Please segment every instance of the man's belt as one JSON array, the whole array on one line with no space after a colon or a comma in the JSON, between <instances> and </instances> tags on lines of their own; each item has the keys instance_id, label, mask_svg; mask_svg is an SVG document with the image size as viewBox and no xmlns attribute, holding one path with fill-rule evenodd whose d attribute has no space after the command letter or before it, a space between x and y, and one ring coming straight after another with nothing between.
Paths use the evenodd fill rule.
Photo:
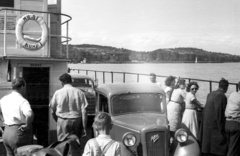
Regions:
<instances>
[{"instance_id":1,"label":"man's belt","mask_svg":"<svg viewBox=\"0 0 240 156\"><path fill-rule=\"evenodd\" d=\"M197 110L197 108L194 108L188 107L184 109L194 110Z\"/></svg>"},{"instance_id":2,"label":"man's belt","mask_svg":"<svg viewBox=\"0 0 240 156\"><path fill-rule=\"evenodd\" d=\"M171 100L169 101L172 102L182 105L181 104L181 103L177 101Z\"/></svg>"},{"instance_id":3,"label":"man's belt","mask_svg":"<svg viewBox=\"0 0 240 156\"><path fill-rule=\"evenodd\" d=\"M10 125L4 124L4 126L9 126L7 127L16 126L20 126L25 124L14 124Z\"/></svg>"},{"instance_id":4,"label":"man's belt","mask_svg":"<svg viewBox=\"0 0 240 156\"><path fill-rule=\"evenodd\" d=\"M237 118L233 118L230 116L225 118L227 119L225 120L230 121L235 121L240 122L240 118L239 117Z\"/></svg>"},{"instance_id":5,"label":"man's belt","mask_svg":"<svg viewBox=\"0 0 240 156\"><path fill-rule=\"evenodd\" d=\"M65 120L69 120L78 119L82 117L69 118L65 118L58 116L57 117L62 119Z\"/></svg>"}]
</instances>

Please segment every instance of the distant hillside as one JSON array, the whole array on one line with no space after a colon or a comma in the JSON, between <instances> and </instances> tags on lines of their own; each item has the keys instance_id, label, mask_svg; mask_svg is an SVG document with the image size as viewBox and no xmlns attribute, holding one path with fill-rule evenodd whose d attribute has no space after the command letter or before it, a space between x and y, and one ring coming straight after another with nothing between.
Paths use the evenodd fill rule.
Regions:
<instances>
[{"instance_id":1,"label":"distant hillside","mask_svg":"<svg viewBox=\"0 0 240 156\"><path fill-rule=\"evenodd\" d=\"M69 56L72 62L75 63L83 62L90 63L122 63L139 62L162 63L168 62L173 63L192 63L196 61L196 59L198 63L204 63L211 62L209 63L228 62L240 62L240 56L236 55L232 55L224 53L210 52L202 49L192 48L179 48L159 49L152 51L144 52L134 51L122 48L118 48L107 46L94 45L86 44L82 44L80 45L69 45ZM65 45L62 46L64 51L66 49Z\"/></svg>"}]
</instances>

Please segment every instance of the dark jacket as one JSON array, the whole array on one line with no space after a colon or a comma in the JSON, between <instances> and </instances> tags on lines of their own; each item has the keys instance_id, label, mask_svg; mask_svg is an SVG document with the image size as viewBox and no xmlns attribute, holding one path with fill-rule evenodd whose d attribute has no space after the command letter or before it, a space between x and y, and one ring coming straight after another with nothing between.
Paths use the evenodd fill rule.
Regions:
<instances>
[{"instance_id":1,"label":"dark jacket","mask_svg":"<svg viewBox=\"0 0 240 156\"><path fill-rule=\"evenodd\" d=\"M227 102L227 98L222 90L218 90L212 92L208 94L206 104L204 108L203 116L200 131L200 139L203 153L209 153L221 155L226 155L227 151L227 141L225 135L225 118L224 114Z\"/></svg>"},{"instance_id":2,"label":"dark jacket","mask_svg":"<svg viewBox=\"0 0 240 156\"><path fill-rule=\"evenodd\" d=\"M28 145L20 147L17 150L18 156L80 156L81 153L80 148L80 143L78 137L74 134L67 134L61 139L63 140L52 143L49 147L43 148L42 146L38 145Z\"/></svg>"}]
</instances>

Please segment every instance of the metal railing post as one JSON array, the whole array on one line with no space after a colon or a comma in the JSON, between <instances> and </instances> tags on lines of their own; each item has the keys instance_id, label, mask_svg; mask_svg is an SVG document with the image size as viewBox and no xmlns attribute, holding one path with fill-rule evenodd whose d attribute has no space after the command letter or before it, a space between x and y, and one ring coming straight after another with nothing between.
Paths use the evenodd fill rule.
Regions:
<instances>
[{"instance_id":1,"label":"metal railing post","mask_svg":"<svg viewBox=\"0 0 240 156\"><path fill-rule=\"evenodd\" d=\"M123 74L123 83L125 83L125 71Z\"/></svg>"},{"instance_id":2,"label":"metal railing post","mask_svg":"<svg viewBox=\"0 0 240 156\"><path fill-rule=\"evenodd\" d=\"M50 57L51 53L51 43L50 45L51 41L51 35L48 35L48 48L47 57ZM47 20L48 24L47 22L48 28L49 33L50 31L51 26L50 21L50 16L52 15L48 14L47 15Z\"/></svg>"},{"instance_id":3,"label":"metal railing post","mask_svg":"<svg viewBox=\"0 0 240 156\"><path fill-rule=\"evenodd\" d=\"M103 84L105 84L105 72L103 70Z\"/></svg>"},{"instance_id":4,"label":"metal railing post","mask_svg":"<svg viewBox=\"0 0 240 156\"><path fill-rule=\"evenodd\" d=\"M67 54L67 59L69 59L68 45L68 41L67 39L66 48L66 54L67 52L66 56ZM69 22L65 23L67 24L66 27L66 33L68 39L68 26Z\"/></svg>"},{"instance_id":5,"label":"metal railing post","mask_svg":"<svg viewBox=\"0 0 240 156\"><path fill-rule=\"evenodd\" d=\"M236 84L236 89L237 93L239 89L238 87L238 84Z\"/></svg>"},{"instance_id":6,"label":"metal railing post","mask_svg":"<svg viewBox=\"0 0 240 156\"><path fill-rule=\"evenodd\" d=\"M97 78L97 71L95 71L95 81Z\"/></svg>"},{"instance_id":7,"label":"metal railing post","mask_svg":"<svg viewBox=\"0 0 240 156\"><path fill-rule=\"evenodd\" d=\"M212 92L212 81L209 81L210 85L209 83L210 87L210 92Z\"/></svg>"},{"instance_id":8,"label":"metal railing post","mask_svg":"<svg viewBox=\"0 0 240 156\"><path fill-rule=\"evenodd\" d=\"M7 44L6 39L7 33L6 35L7 30L6 32L7 26L7 10L5 10L4 21L4 56L8 55L6 53L6 45L7 47L6 42Z\"/></svg>"},{"instance_id":9,"label":"metal railing post","mask_svg":"<svg viewBox=\"0 0 240 156\"><path fill-rule=\"evenodd\" d=\"M86 75L88 75L88 70L86 70Z\"/></svg>"},{"instance_id":10,"label":"metal railing post","mask_svg":"<svg viewBox=\"0 0 240 156\"><path fill-rule=\"evenodd\" d=\"M137 74L137 82L139 82L139 74Z\"/></svg>"},{"instance_id":11,"label":"metal railing post","mask_svg":"<svg viewBox=\"0 0 240 156\"><path fill-rule=\"evenodd\" d=\"M113 84L113 72L111 70L111 81Z\"/></svg>"},{"instance_id":12,"label":"metal railing post","mask_svg":"<svg viewBox=\"0 0 240 156\"><path fill-rule=\"evenodd\" d=\"M80 72L80 70L78 70L78 75Z\"/></svg>"}]
</instances>

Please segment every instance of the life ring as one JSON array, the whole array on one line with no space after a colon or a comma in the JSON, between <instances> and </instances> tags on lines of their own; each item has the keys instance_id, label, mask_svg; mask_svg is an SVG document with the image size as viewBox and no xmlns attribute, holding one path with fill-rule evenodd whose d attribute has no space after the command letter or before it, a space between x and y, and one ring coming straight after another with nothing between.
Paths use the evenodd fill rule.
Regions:
<instances>
[{"instance_id":1,"label":"life ring","mask_svg":"<svg viewBox=\"0 0 240 156\"><path fill-rule=\"evenodd\" d=\"M44 46L47 41L48 37L48 28L46 24L42 18L36 15L32 14L27 14L23 16L23 17L18 20L15 31L17 40L17 43L21 45L24 49L31 51L36 51L40 49ZM33 20L37 22L41 27L42 31L41 37L39 39L35 39L27 37L23 37L22 30L23 32L23 26L26 25L24 24L30 20ZM35 44L33 43L27 42L26 39L37 42Z\"/></svg>"}]
</instances>

